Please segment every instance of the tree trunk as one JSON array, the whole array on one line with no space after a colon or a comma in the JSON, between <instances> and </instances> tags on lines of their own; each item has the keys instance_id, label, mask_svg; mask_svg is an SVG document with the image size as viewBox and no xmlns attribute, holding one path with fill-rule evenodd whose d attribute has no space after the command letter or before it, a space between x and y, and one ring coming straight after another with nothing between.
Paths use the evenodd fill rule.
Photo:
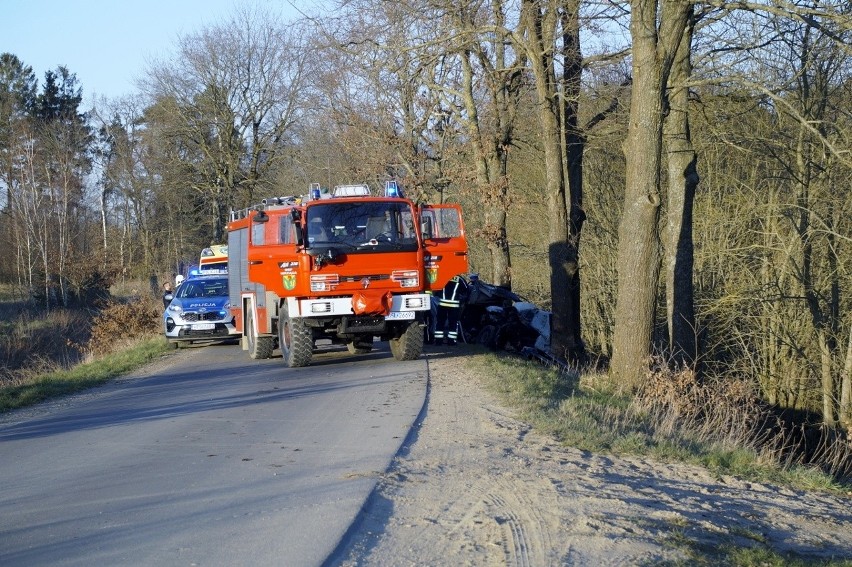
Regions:
<instances>
[{"instance_id":1,"label":"tree trunk","mask_svg":"<svg viewBox=\"0 0 852 567\"><path fill-rule=\"evenodd\" d=\"M833 356L825 328L821 327L818 331L817 335L820 352L820 373L822 389L822 397L823 405L822 409L823 417L823 421L826 425L833 426L836 424L835 413L835 402L834 381L832 371L832 360Z\"/></svg>"},{"instance_id":2,"label":"tree trunk","mask_svg":"<svg viewBox=\"0 0 852 567\"><path fill-rule=\"evenodd\" d=\"M511 266L506 224L507 218L506 207L508 191L508 180L505 167L505 160L500 156L503 151L500 147L502 141L498 139L486 140L479 121L479 112L473 89L473 69L470 61L471 53L465 51L461 56L463 79L462 99L467 113L466 125L473 145L476 177L484 210L484 220L483 231L490 257L491 273L490 281L497 285L511 289ZM496 100L496 93L492 93L492 100Z\"/></svg>"},{"instance_id":3,"label":"tree trunk","mask_svg":"<svg viewBox=\"0 0 852 567\"><path fill-rule=\"evenodd\" d=\"M659 34L657 28L657 2L650 0L631 0L632 73L633 79L630 116L624 150L626 157L626 182L624 207L620 224L617 261L618 281L611 373L617 382L633 389L638 385L647 371L660 265L660 240L657 226L660 209L660 182L663 114L666 84L673 57L681 41L691 4L677 1L663 1Z\"/></svg>"},{"instance_id":4,"label":"tree trunk","mask_svg":"<svg viewBox=\"0 0 852 567\"><path fill-rule=\"evenodd\" d=\"M508 289L512 287L510 252L506 226L507 216L505 205L508 191L507 187L508 181L504 176L497 180L498 187L493 189L496 194L500 195L500 200L489 199L486 203L484 230L493 237L488 239L487 246L490 254L491 264L492 282L497 285Z\"/></svg>"},{"instance_id":5,"label":"tree trunk","mask_svg":"<svg viewBox=\"0 0 852 567\"><path fill-rule=\"evenodd\" d=\"M678 365L692 365L697 358L696 330L694 304L693 273L693 203L699 179L696 166L697 158L691 139L688 115L689 92L687 82L691 74L691 63L690 58L693 27L692 14L677 51L669 78L669 111L664 122L664 138L666 149L668 177L667 224L665 255L667 317L671 362Z\"/></svg>"},{"instance_id":6,"label":"tree trunk","mask_svg":"<svg viewBox=\"0 0 852 567\"><path fill-rule=\"evenodd\" d=\"M839 420L844 427L848 429L852 429L852 325L850 325L850 333L848 339L844 370L841 379L841 394L839 408Z\"/></svg>"},{"instance_id":7,"label":"tree trunk","mask_svg":"<svg viewBox=\"0 0 852 567\"><path fill-rule=\"evenodd\" d=\"M575 248L569 243L568 214L566 207L565 179L563 173L562 132L554 66L553 48L559 13L555 2L543 9L538 2L524 0L522 10L528 37L526 46L534 77L542 142L545 158L545 171L548 208L548 254L550 271L551 309L551 340L550 349L553 355L564 360L572 360L580 347L577 336L572 335L572 311L578 306L572 305L570 291L573 278L577 272Z\"/></svg>"},{"instance_id":8,"label":"tree trunk","mask_svg":"<svg viewBox=\"0 0 852 567\"><path fill-rule=\"evenodd\" d=\"M567 201L566 206L569 216L567 246L567 267L568 286L566 290L567 311L566 322L567 343L572 345L571 359L584 363L586 355L584 343L582 339L581 314L581 286L579 252L582 227L586 217L583 207L583 157L585 140L579 126L579 100L581 91L582 65L582 55L580 47L579 20L579 4L571 3L562 10L563 93L562 102L562 121L564 129L564 176L567 181Z\"/></svg>"}]
</instances>

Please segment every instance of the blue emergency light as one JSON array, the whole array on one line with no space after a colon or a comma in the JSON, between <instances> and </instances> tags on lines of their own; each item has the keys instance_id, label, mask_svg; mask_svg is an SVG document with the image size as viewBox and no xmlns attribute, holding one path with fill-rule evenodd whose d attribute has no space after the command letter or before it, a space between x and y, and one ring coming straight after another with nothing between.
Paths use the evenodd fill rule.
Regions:
<instances>
[{"instance_id":1,"label":"blue emergency light","mask_svg":"<svg viewBox=\"0 0 852 567\"><path fill-rule=\"evenodd\" d=\"M317 200L321 198L321 188L319 183L312 183L310 187L310 198L313 200Z\"/></svg>"},{"instance_id":2,"label":"blue emergency light","mask_svg":"<svg viewBox=\"0 0 852 567\"><path fill-rule=\"evenodd\" d=\"M386 182L385 187L385 197L391 197L402 198L403 196L402 192L398 185L397 181L391 180Z\"/></svg>"}]
</instances>

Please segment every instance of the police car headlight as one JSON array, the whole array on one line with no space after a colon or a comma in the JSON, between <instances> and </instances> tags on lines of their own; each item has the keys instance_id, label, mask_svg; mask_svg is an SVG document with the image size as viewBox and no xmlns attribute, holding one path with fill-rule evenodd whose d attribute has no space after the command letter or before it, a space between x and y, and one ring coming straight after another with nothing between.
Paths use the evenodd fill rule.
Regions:
<instances>
[{"instance_id":1,"label":"police car headlight","mask_svg":"<svg viewBox=\"0 0 852 567\"><path fill-rule=\"evenodd\" d=\"M180 313L182 310L181 306L173 303L169 305L168 310L176 313Z\"/></svg>"}]
</instances>

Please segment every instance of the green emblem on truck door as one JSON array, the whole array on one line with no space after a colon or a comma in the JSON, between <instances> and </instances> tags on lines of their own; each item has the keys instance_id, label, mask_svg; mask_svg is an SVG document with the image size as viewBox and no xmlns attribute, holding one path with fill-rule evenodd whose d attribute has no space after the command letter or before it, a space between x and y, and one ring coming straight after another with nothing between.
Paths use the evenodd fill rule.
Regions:
<instances>
[{"instance_id":1,"label":"green emblem on truck door","mask_svg":"<svg viewBox=\"0 0 852 567\"><path fill-rule=\"evenodd\" d=\"M283 274L283 284L286 290L294 290L296 283L296 278L295 274Z\"/></svg>"}]
</instances>

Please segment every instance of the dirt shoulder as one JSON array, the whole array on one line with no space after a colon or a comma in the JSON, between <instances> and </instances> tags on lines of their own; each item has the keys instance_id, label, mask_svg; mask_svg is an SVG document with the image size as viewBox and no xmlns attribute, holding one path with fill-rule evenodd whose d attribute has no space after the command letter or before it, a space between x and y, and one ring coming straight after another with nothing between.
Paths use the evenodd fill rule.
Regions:
<instances>
[{"instance_id":1,"label":"dirt shoulder","mask_svg":"<svg viewBox=\"0 0 852 567\"><path fill-rule=\"evenodd\" d=\"M688 560L688 548L710 555L723 544L767 547L780 553L825 559L852 559L852 500L821 493L807 493L725 477L720 479L700 467L663 463L643 458L620 458L561 447L558 442L532 431L483 388L482 381L465 367L463 358L428 354L430 389L426 410L412 440L403 449L369 501L339 565L600 565L655 564Z\"/></svg>"}]
</instances>

